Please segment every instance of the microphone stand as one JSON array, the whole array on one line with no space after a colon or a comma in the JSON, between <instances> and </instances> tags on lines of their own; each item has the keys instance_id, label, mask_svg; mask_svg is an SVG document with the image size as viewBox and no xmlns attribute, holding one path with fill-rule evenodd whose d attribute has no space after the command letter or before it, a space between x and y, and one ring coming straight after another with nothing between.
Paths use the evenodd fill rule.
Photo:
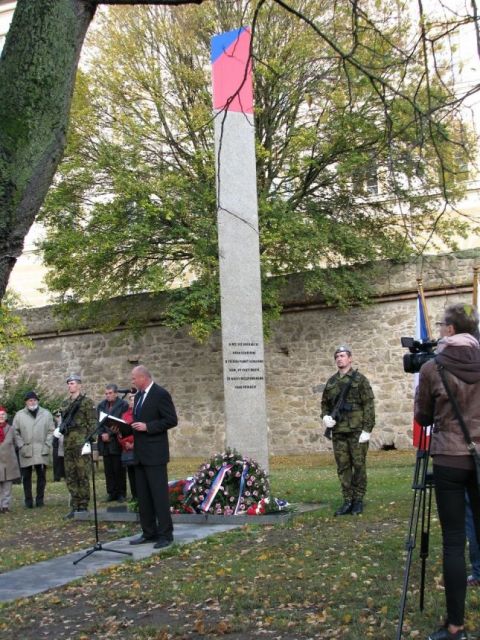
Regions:
<instances>
[{"instance_id":1,"label":"microphone stand","mask_svg":"<svg viewBox=\"0 0 480 640\"><path fill-rule=\"evenodd\" d=\"M83 556L73 562L74 566L87 557L98 551L104 551L131 556L133 555L132 552L125 551L108 548L104 548L99 539L97 502L95 476L95 467L93 451L91 444L93 436L98 434L98 431L107 418L105 417L91 433L87 437L85 444L90 443L90 458L92 477L93 508L94 512L95 543L93 547L86 552Z\"/></svg>"}]
</instances>

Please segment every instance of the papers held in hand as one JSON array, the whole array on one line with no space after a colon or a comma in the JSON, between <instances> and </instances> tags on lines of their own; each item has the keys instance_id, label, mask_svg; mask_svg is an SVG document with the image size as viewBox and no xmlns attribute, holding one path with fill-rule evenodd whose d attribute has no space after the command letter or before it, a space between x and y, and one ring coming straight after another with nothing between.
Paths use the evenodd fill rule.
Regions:
<instances>
[{"instance_id":1,"label":"papers held in hand","mask_svg":"<svg viewBox=\"0 0 480 640\"><path fill-rule=\"evenodd\" d=\"M130 435L133 433L131 426L126 422L120 418L111 415L101 411L99 414L99 423L111 429L115 432L118 432L123 437Z\"/></svg>"}]
</instances>

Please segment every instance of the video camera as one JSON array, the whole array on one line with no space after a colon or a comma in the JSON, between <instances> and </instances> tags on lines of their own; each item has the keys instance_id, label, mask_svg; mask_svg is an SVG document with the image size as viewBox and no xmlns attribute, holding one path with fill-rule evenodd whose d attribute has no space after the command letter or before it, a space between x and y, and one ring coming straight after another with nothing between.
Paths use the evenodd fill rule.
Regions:
<instances>
[{"instance_id":1,"label":"video camera","mask_svg":"<svg viewBox=\"0 0 480 640\"><path fill-rule=\"evenodd\" d=\"M434 350L438 343L438 341L422 341L416 340L412 337L401 337L401 342L402 346L409 349L409 353L404 354L403 359L403 363L404 371L408 373L415 373L419 372L424 363L431 359L436 355Z\"/></svg>"}]
</instances>

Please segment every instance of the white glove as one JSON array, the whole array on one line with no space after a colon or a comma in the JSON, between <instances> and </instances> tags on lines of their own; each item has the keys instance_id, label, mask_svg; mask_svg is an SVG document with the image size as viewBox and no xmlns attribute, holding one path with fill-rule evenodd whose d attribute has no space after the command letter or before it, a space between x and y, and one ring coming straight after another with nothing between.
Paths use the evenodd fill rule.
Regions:
<instances>
[{"instance_id":1,"label":"white glove","mask_svg":"<svg viewBox=\"0 0 480 640\"><path fill-rule=\"evenodd\" d=\"M336 424L336 422L331 416L327 415L326 414L323 418L323 423L325 427L325 428L329 429L333 429L333 428Z\"/></svg>"},{"instance_id":2,"label":"white glove","mask_svg":"<svg viewBox=\"0 0 480 640\"><path fill-rule=\"evenodd\" d=\"M53 436L58 439L60 438L62 434L61 433L59 427L56 427L54 431L53 432Z\"/></svg>"},{"instance_id":3,"label":"white glove","mask_svg":"<svg viewBox=\"0 0 480 640\"><path fill-rule=\"evenodd\" d=\"M368 432L362 430L361 434L360 434L358 442L361 443L365 443L369 441L371 436L372 435Z\"/></svg>"},{"instance_id":4,"label":"white glove","mask_svg":"<svg viewBox=\"0 0 480 640\"><path fill-rule=\"evenodd\" d=\"M81 451L81 455L90 455L91 451L91 446L90 442L86 442L83 446Z\"/></svg>"}]
</instances>

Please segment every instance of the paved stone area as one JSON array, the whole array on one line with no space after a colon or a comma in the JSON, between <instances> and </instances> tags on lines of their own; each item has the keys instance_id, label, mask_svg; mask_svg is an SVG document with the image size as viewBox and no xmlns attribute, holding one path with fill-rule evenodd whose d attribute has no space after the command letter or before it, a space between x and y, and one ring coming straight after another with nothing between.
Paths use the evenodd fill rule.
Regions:
<instances>
[{"instance_id":1,"label":"paved stone area","mask_svg":"<svg viewBox=\"0 0 480 640\"><path fill-rule=\"evenodd\" d=\"M231 516L208 514L201 514L197 513L191 514L184 513L180 514L172 514L172 520L175 527L180 524L212 525L217 524L234 524L237 526L242 526L248 524L274 525L286 522L297 515L322 508L325 506L317 503L300 503L292 505L294 510L264 514L260 517L256 517L247 515L231 515ZM97 515L98 521L113 522L139 522L138 513L129 511L127 506L123 505L98 510ZM94 521L94 514L92 510L85 512L77 512L75 515L75 520Z\"/></svg>"},{"instance_id":2,"label":"paved stone area","mask_svg":"<svg viewBox=\"0 0 480 640\"><path fill-rule=\"evenodd\" d=\"M128 537L100 545L101 548L87 555L85 555L95 547L85 548L58 558L23 567L13 571L0 574L0 601L9 601L34 595L55 587L61 586L104 568L130 560L139 560L163 551L154 549L152 544L145 544L132 546L128 544L132 537ZM216 534L234 529L242 524L176 524L174 532L175 544L186 544ZM127 552L132 554L117 553L113 550ZM79 564L72 564L77 560Z\"/></svg>"}]
</instances>

